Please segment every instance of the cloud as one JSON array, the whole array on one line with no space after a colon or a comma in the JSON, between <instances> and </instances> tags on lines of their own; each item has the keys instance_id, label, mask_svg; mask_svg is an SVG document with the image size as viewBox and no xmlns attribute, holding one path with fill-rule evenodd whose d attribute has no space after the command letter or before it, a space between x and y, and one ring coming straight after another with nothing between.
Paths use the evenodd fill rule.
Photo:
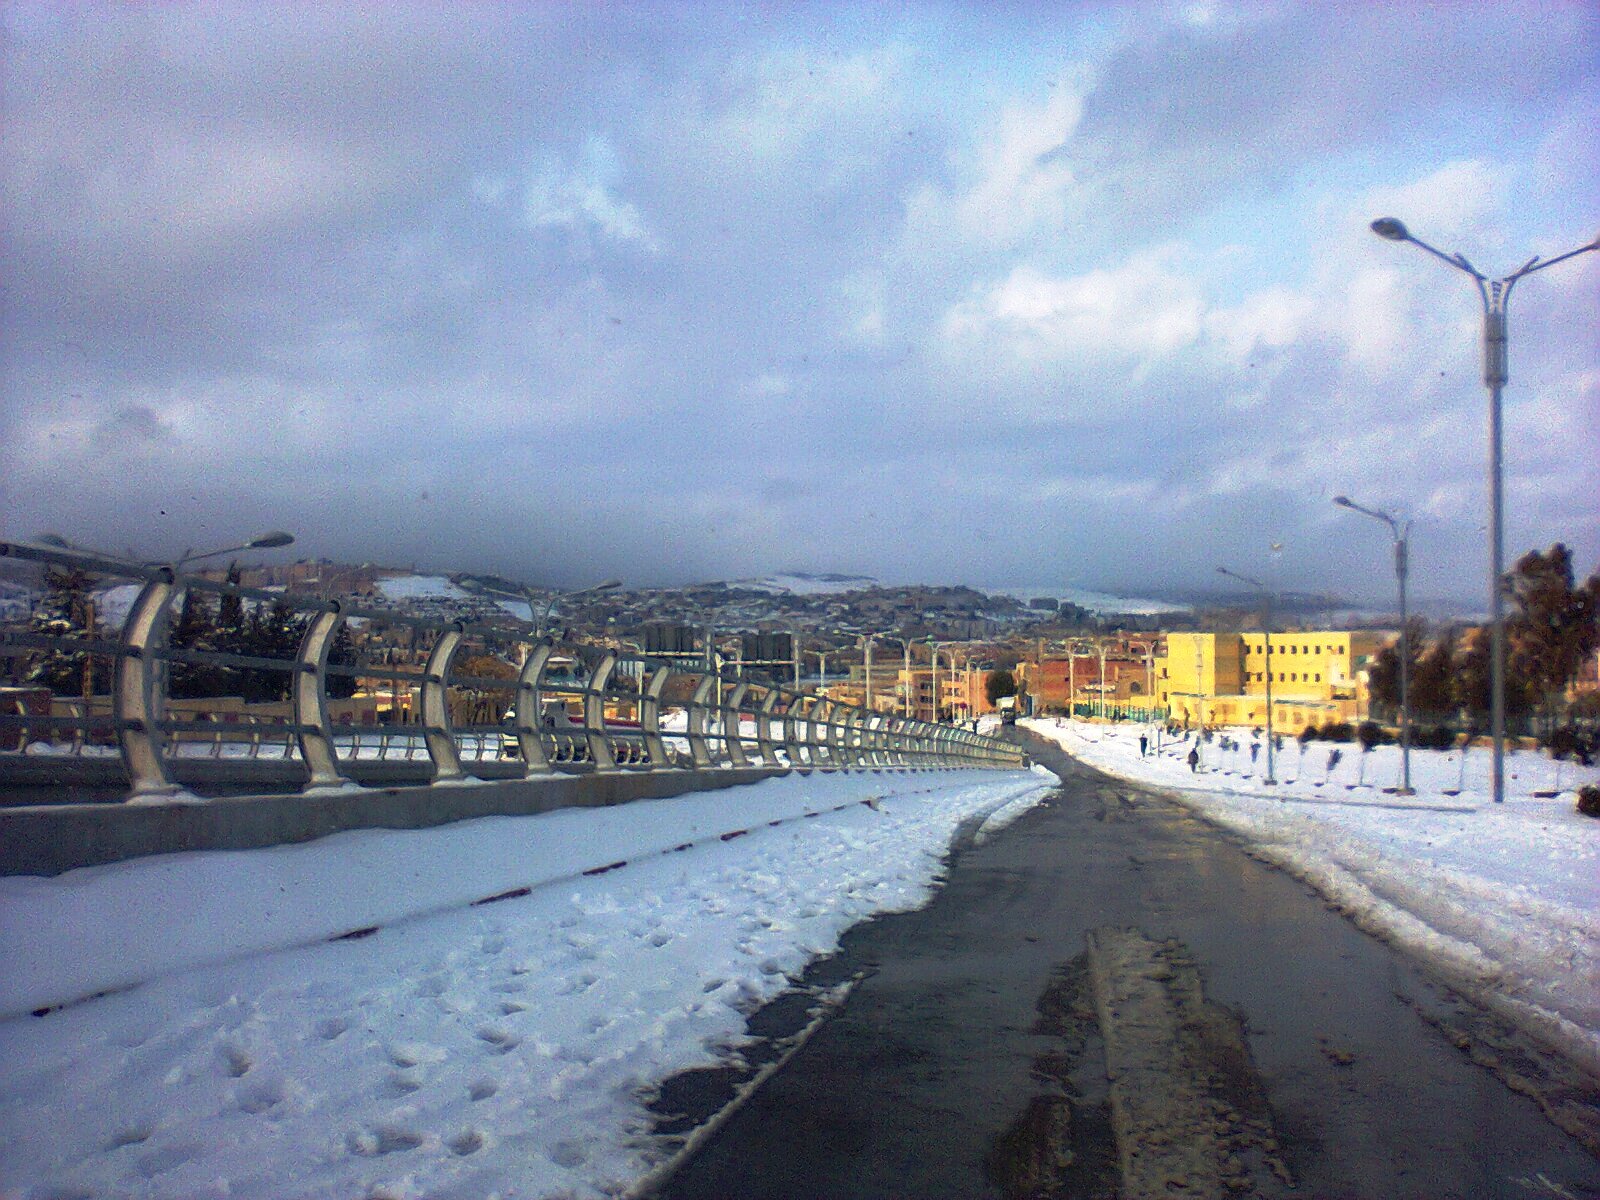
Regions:
<instances>
[{"instance_id":1,"label":"cloud","mask_svg":"<svg viewBox=\"0 0 1600 1200\"><path fill-rule=\"evenodd\" d=\"M1165 246L1141 251L1120 265L1068 278L1054 278L1029 267L1019 267L949 310L940 333L944 345L964 358L978 358L1002 370L1027 370L1042 363L1119 361L1136 368L1193 344L1203 330L1204 304L1192 277L1174 268L1182 253L1177 247Z\"/></svg>"},{"instance_id":2,"label":"cloud","mask_svg":"<svg viewBox=\"0 0 1600 1200\"><path fill-rule=\"evenodd\" d=\"M1181 6L904 9L862 20L823 8L509 6L17 8L5 10L7 138L0 145L0 333L0 510L9 526L58 528L99 544L205 540L180 526L293 527L306 550L577 581L753 574L797 561L889 577L1208 581L1218 554L1287 539L1284 574L1317 586L1369 574L1360 539L1329 539L1328 495L1345 492L1427 513L1433 546L1417 555L1420 588L1481 576L1482 425L1476 295L1444 265L1372 237L1366 222L1390 212L1489 271L1569 248L1589 235L1600 18L1583 6L1437 6L1422 17L1391 7L1218 3ZM1595 420L1593 309L1600 254L1518 285L1507 417L1513 538L1577 538L1581 557L1600 554L1585 428Z\"/></svg>"},{"instance_id":3,"label":"cloud","mask_svg":"<svg viewBox=\"0 0 1600 1200\"><path fill-rule=\"evenodd\" d=\"M586 140L574 164L570 166L550 155L528 180L523 205L525 218L532 227L563 226L586 226L620 242L635 242L649 251L658 252L661 248L647 230L638 208L613 194L621 174L615 150L604 136L592 135Z\"/></svg>"}]
</instances>

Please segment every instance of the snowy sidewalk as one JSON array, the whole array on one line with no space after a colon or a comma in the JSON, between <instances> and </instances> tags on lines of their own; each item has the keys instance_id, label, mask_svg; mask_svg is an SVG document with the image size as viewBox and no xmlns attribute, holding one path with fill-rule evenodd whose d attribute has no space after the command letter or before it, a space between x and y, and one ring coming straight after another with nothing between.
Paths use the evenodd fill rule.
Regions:
<instances>
[{"instance_id":1,"label":"snowy sidewalk","mask_svg":"<svg viewBox=\"0 0 1600 1200\"><path fill-rule=\"evenodd\" d=\"M1223 752L1215 741L1202 746L1202 772L1192 774L1185 759L1193 740L1141 756L1136 739L1150 728L1037 719L1022 723L1089 765L1118 777L1170 789L1193 810L1245 840L1253 852L1309 882L1369 931L1431 965L1442 977L1529 1030L1600 1079L1600 822L1576 814L1573 790L1581 782L1600 781L1600 770L1559 764L1525 751L1508 759L1508 800L1495 806L1487 789L1488 753L1478 751L1464 765L1455 752L1412 751L1413 798L1383 792L1398 776L1398 749L1380 746L1364 764L1355 745L1340 746L1341 762L1327 772L1328 743L1311 743L1302 765L1295 742L1277 757L1277 774L1288 782L1269 788L1251 769L1248 731L1223 731L1245 748ZM1264 773L1264 752L1252 769ZM1568 788L1552 798L1534 794Z\"/></svg>"},{"instance_id":2,"label":"snowy sidewalk","mask_svg":"<svg viewBox=\"0 0 1600 1200\"><path fill-rule=\"evenodd\" d=\"M47 1013L0 1020L0 1194L33 1197L473 1198L615 1195L656 1165L642 1098L652 1085L741 1041L746 1012L774 996L859 920L924 904L954 831L971 821L1003 822L1040 800L1056 779L1039 772L787 777L744 788L605 809L485 820L421 831L363 831L273 850L167 856L0 884L0 932L11 1008L55 1001L98 983L127 989Z\"/></svg>"}]
</instances>

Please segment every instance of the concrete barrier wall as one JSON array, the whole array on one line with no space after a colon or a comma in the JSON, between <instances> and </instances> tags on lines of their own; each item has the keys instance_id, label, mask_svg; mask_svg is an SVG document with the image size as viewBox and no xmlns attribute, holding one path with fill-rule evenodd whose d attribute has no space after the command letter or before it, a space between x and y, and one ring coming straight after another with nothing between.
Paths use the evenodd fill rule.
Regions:
<instances>
[{"instance_id":1,"label":"concrete barrier wall","mask_svg":"<svg viewBox=\"0 0 1600 1200\"><path fill-rule=\"evenodd\" d=\"M282 795L235 796L196 801L169 800L157 803L55 804L0 809L0 875L53 875L77 868L151 855L198 850L247 849L307 841L356 828L418 829L492 815L530 815L562 808L607 806L736 786L787 773L783 770L718 768L707 770L671 770L631 773L597 773L445 785L368 788L349 787Z\"/></svg>"}]
</instances>

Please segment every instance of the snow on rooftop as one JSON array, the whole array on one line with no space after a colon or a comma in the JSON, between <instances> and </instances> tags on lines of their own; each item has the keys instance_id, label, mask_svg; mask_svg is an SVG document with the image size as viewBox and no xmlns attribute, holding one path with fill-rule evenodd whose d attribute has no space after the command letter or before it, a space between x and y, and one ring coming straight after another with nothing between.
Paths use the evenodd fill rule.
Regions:
<instances>
[{"instance_id":1,"label":"snow on rooftop","mask_svg":"<svg viewBox=\"0 0 1600 1200\"><path fill-rule=\"evenodd\" d=\"M1600 781L1600 768L1582 768L1524 750L1507 757L1507 801L1491 802L1489 751L1412 750L1412 798L1392 793L1401 776L1399 748L1385 745L1363 757L1358 744L1308 743L1287 739L1274 764L1277 785L1265 786L1265 746L1247 730L1224 731L1239 748L1225 751L1218 740L1200 744L1199 771L1191 771L1185 759L1194 742L1156 741L1154 727L1033 719L1019 723L1057 742L1086 764L1128 780L1162 786L1202 815L1248 841L1253 852L1309 882L1365 928L1423 961L1454 986L1478 998L1600 1076L1600 822L1575 812L1575 787ZM1150 753L1141 758L1137 739L1142 732L1151 738Z\"/></svg>"},{"instance_id":2,"label":"snow on rooftop","mask_svg":"<svg viewBox=\"0 0 1600 1200\"><path fill-rule=\"evenodd\" d=\"M1037 802L1056 781L1042 772L785 777L738 789L604 808L477 820L423 831L356 830L298 846L149 857L40 879L0 879L0 1038L0 1195L207 1198L616 1196L669 1152L649 1140L644 1100L653 1084L685 1068L710 1064L745 1036L745 1013L774 996L857 921L925 903L955 829L973 817L1000 824ZM106 988L122 989L36 1017L26 1010ZM592 877L581 872L625 859L628 865Z\"/></svg>"}]
</instances>

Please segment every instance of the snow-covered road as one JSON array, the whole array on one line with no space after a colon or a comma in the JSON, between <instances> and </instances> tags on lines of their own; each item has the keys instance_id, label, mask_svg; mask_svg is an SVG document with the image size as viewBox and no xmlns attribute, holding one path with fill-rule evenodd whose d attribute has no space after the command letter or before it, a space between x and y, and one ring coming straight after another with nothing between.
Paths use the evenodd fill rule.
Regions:
<instances>
[{"instance_id":1,"label":"snow-covered road","mask_svg":"<svg viewBox=\"0 0 1600 1200\"><path fill-rule=\"evenodd\" d=\"M432 1200L617 1195L666 1153L648 1139L643 1099L661 1078L708 1061L743 1037L745 1013L776 994L859 920L925 903L955 830L978 819L1001 823L1042 799L1055 777L1036 772L786 777L739 789L603 809L485 820L421 831L359 831L292 848L164 856L80 870L52 879L0 880L0 956L7 964L0 1038L0 1193L22 1197L428 1197ZM122 989L33 1017L27 1012L108 988Z\"/></svg>"}]
</instances>

